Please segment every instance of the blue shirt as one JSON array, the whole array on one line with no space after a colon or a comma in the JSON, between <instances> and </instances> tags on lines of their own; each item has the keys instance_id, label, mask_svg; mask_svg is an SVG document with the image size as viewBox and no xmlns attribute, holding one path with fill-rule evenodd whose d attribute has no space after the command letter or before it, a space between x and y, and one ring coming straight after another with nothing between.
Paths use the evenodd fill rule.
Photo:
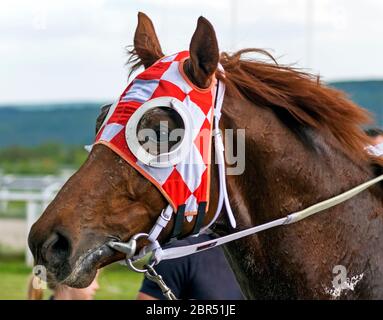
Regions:
<instances>
[{"instance_id":1,"label":"blue shirt","mask_svg":"<svg viewBox=\"0 0 383 320\"><path fill-rule=\"evenodd\" d=\"M154 267L158 274L162 276L166 284L173 292L177 299L217 300L239 300L243 299L243 295L232 271L224 255L222 248L218 247L197 253L184 257L162 261ZM159 299L165 299L160 289L157 284L145 278L142 284L140 291L153 297ZM189 237L164 247L166 248L194 244L213 239L210 235L203 234L198 237Z\"/></svg>"}]
</instances>

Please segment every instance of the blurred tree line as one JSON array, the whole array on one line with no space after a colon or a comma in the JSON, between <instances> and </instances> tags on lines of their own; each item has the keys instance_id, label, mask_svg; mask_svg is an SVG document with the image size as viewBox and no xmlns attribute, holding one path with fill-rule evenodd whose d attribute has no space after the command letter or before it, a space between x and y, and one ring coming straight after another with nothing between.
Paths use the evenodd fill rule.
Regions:
<instances>
[{"instance_id":1,"label":"blurred tree line","mask_svg":"<svg viewBox=\"0 0 383 320\"><path fill-rule=\"evenodd\" d=\"M87 157L87 153L82 146L65 145L60 143L50 142L31 147L21 146L12 146L0 148L0 168L4 173L19 174L59 174L61 169L76 169L80 167Z\"/></svg>"}]
</instances>

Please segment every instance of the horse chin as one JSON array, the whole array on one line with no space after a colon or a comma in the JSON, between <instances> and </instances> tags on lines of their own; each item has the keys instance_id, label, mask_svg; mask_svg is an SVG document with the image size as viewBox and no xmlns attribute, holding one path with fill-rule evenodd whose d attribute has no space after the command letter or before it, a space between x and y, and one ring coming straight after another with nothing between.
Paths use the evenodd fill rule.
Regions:
<instances>
[{"instance_id":1,"label":"horse chin","mask_svg":"<svg viewBox=\"0 0 383 320\"><path fill-rule=\"evenodd\" d=\"M116 252L107 245L104 244L96 248L90 250L78 258L69 276L64 279L61 283L71 287L78 288L83 288L87 287L91 284L95 277L98 269L120 259L116 256Z\"/></svg>"}]
</instances>

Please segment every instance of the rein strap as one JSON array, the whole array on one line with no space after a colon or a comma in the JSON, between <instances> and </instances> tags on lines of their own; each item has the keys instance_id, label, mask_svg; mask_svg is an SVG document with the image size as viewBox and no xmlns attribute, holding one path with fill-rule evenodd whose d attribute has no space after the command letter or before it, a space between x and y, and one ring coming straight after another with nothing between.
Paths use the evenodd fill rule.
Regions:
<instances>
[{"instance_id":1,"label":"rein strap","mask_svg":"<svg viewBox=\"0 0 383 320\"><path fill-rule=\"evenodd\" d=\"M215 239L192 245L171 248L155 251L153 257L157 265L161 260L175 259L213 248L232 241L278 226L292 224L320 212L333 207L350 199L372 186L382 181L383 181L383 174L377 177L341 194L318 203L300 211L290 214L285 217L257 226L247 229L225 236Z\"/></svg>"}]
</instances>

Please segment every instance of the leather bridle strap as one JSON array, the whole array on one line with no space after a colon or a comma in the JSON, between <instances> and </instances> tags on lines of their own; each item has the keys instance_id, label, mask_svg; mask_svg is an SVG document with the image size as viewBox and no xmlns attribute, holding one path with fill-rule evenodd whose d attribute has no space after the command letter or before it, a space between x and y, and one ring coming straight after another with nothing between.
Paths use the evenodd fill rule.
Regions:
<instances>
[{"instance_id":1,"label":"leather bridle strap","mask_svg":"<svg viewBox=\"0 0 383 320\"><path fill-rule=\"evenodd\" d=\"M198 211L194 227L192 233L192 235L198 235L203 225L204 220L206 212L206 207L207 203L202 201L198 207Z\"/></svg>"},{"instance_id":2,"label":"leather bridle strap","mask_svg":"<svg viewBox=\"0 0 383 320\"><path fill-rule=\"evenodd\" d=\"M183 230L183 226L185 217L185 205L180 205L182 206L179 206L176 214L174 220L175 218L172 234L170 238L179 238L181 235Z\"/></svg>"}]
</instances>

